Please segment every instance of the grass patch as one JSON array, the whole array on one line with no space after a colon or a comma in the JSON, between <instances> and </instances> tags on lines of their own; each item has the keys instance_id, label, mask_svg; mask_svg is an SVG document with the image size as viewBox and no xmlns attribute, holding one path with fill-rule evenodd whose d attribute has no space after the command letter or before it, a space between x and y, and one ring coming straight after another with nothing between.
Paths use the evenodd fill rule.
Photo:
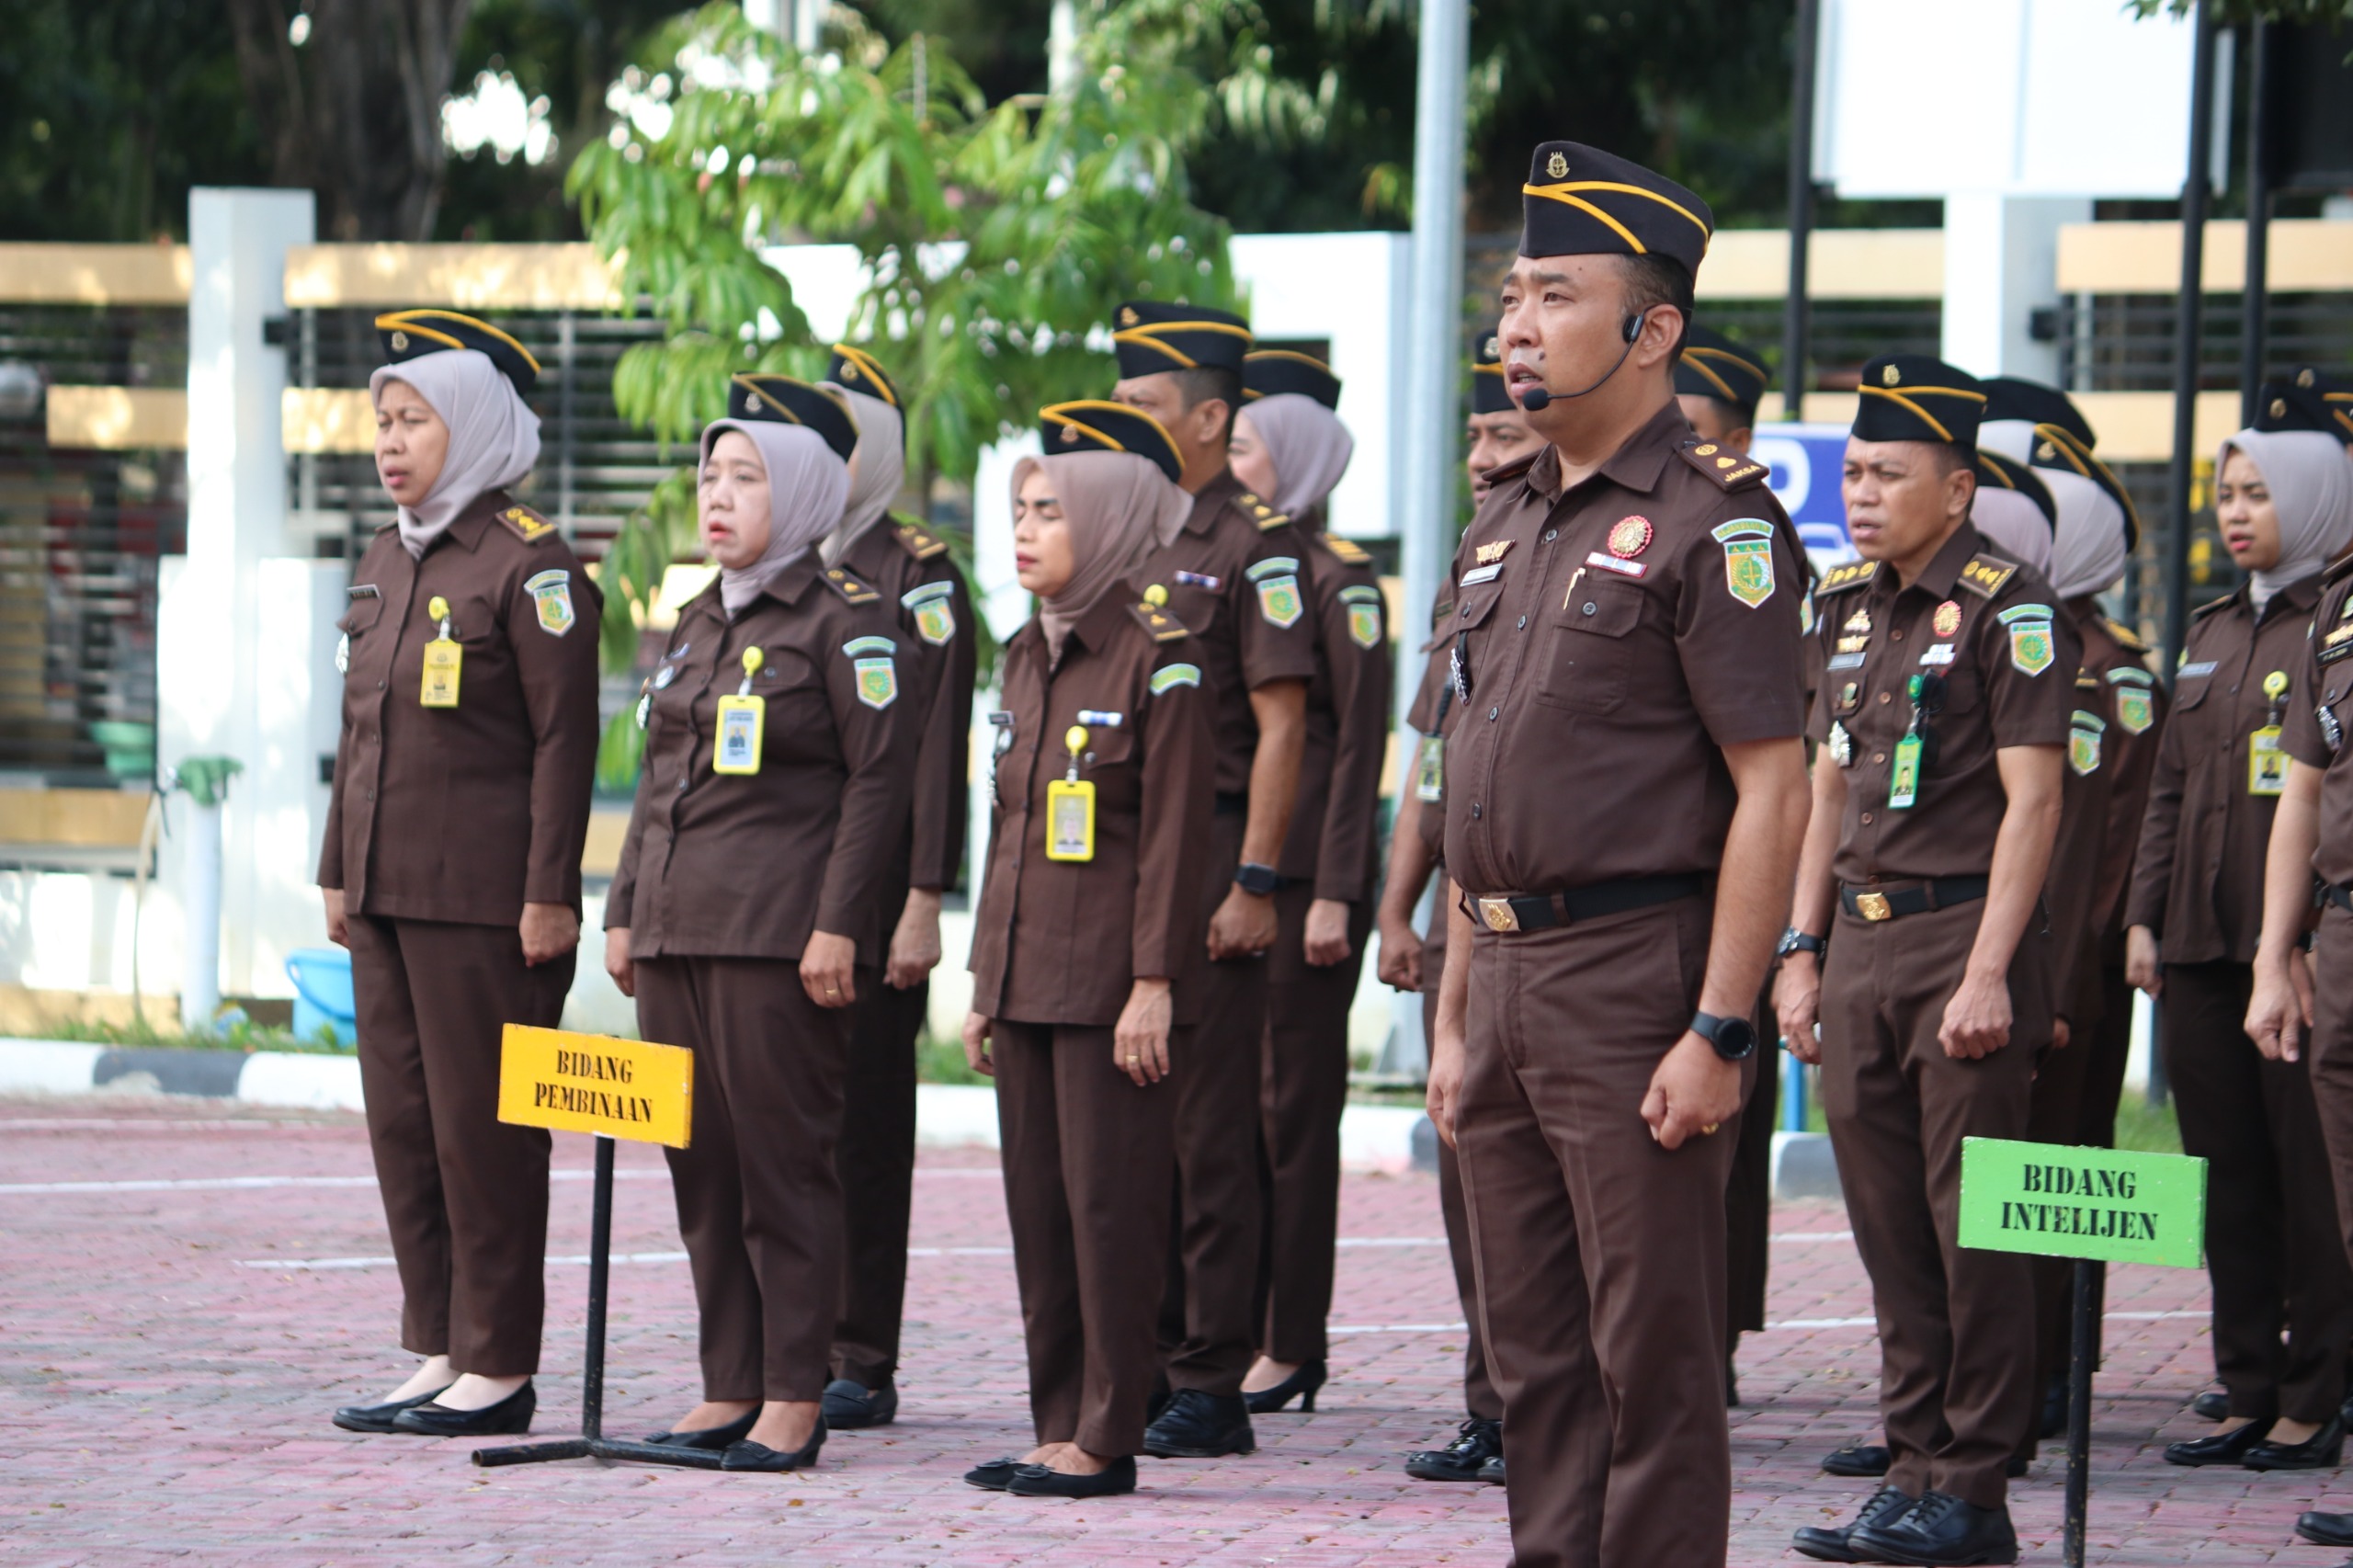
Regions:
<instances>
[{"instance_id":1,"label":"grass patch","mask_svg":"<svg viewBox=\"0 0 2353 1568\"><path fill-rule=\"evenodd\" d=\"M125 1048L162 1048L212 1050L251 1053L263 1051L325 1054L353 1054L353 1049L337 1041L331 1028L323 1027L315 1037L302 1037L287 1028L266 1027L241 1019L226 1023L217 1034L189 1034L176 1028L158 1028L150 1025L123 1025L79 1020L53 1020L43 1028L41 1038Z\"/></svg>"},{"instance_id":2,"label":"grass patch","mask_svg":"<svg viewBox=\"0 0 2353 1568\"><path fill-rule=\"evenodd\" d=\"M972 1070L967 1063L961 1040L939 1037L926 1029L919 1036L916 1047L916 1068L918 1082L955 1085L988 1085L994 1084L992 1079Z\"/></svg>"},{"instance_id":3,"label":"grass patch","mask_svg":"<svg viewBox=\"0 0 2353 1568\"><path fill-rule=\"evenodd\" d=\"M2115 1147L2123 1150L2176 1154L2183 1152L2175 1104L2170 1096L2162 1106L2152 1106L2143 1096L2128 1086L2120 1108L2115 1125Z\"/></svg>"}]
</instances>

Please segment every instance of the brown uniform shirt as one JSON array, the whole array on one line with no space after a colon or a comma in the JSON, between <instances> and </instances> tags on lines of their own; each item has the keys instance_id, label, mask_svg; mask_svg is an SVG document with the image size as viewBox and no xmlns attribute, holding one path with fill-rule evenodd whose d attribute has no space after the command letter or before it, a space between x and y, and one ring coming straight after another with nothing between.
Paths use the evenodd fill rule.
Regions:
<instances>
[{"instance_id":1,"label":"brown uniform shirt","mask_svg":"<svg viewBox=\"0 0 2353 1568\"><path fill-rule=\"evenodd\" d=\"M607 906L607 927L630 929L632 957L692 956L798 960L813 930L853 938L860 963L880 964L883 956L883 892L894 854L903 846L923 721L899 684L906 663L895 606L844 568L823 569L813 552L784 569L761 597L731 619L716 581L683 607L641 710L646 714L645 754L636 801ZM749 688L765 701L758 772L721 775L713 769L719 700L744 687L743 653L754 646L764 655Z\"/></svg>"},{"instance_id":2,"label":"brown uniform shirt","mask_svg":"<svg viewBox=\"0 0 2353 1568\"><path fill-rule=\"evenodd\" d=\"M2279 589L2257 616L2245 588L2203 607L2191 621L2167 719L2159 740L2124 920L2154 930L2166 963L2253 962L2260 935L2265 863L2278 797L2250 793L2248 751L2254 731L2284 720L2292 702L2294 672L2305 658L2321 577L2316 574ZM2275 670L2290 677L2290 692L2275 704L2263 694L2264 678Z\"/></svg>"},{"instance_id":3,"label":"brown uniform shirt","mask_svg":"<svg viewBox=\"0 0 2353 1568\"><path fill-rule=\"evenodd\" d=\"M1213 697L1216 756L1215 790L1229 797L1246 794L1258 733L1248 693L1278 679L1312 681L1316 672L1315 622L1302 563L1303 541L1287 520L1240 486L1228 469L1196 494L1191 516L1176 540L1149 558L1138 578L1167 588L1170 608L1201 642L1199 660Z\"/></svg>"},{"instance_id":4,"label":"brown uniform shirt","mask_svg":"<svg viewBox=\"0 0 2353 1568\"><path fill-rule=\"evenodd\" d=\"M2080 657L2078 635L2042 576L1995 553L1975 528L1963 524L1909 588L1898 590L1895 572L1879 562L1860 562L1830 570L1816 587L1814 634L1824 644L1824 674L1810 732L1825 748L1816 766L1837 766L1834 724L1847 735L1847 796L1834 872L1847 885L1987 874L2007 801L1995 755L2003 747L2067 744ZM1943 676L1942 710L1925 722L1937 737L1910 808L1889 808L1891 772L1912 716L1907 680L1915 675Z\"/></svg>"},{"instance_id":5,"label":"brown uniform shirt","mask_svg":"<svg viewBox=\"0 0 2353 1568\"><path fill-rule=\"evenodd\" d=\"M1184 983L1205 960L1199 869L1210 849L1214 747L1201 645L1174 617L1141 602L1139 585L1108 593L1071 629L1059 664L1050 665L1043 630L1034 619L1006 645L1002 665L1004 710L991 716L998 747L992 764L995 806L971 960L976 1013L1028 1024L1116 1025L1138 976L1174 981L1177 1023L1188 1023L1196 988ZM1050 788L1070 771L1064 736L1074 724L1089 732L1077 776L1096 786L1093 859L1058 862L1047 857Z\"/></svg>"},{"instance_id":6,"label":"brown uniform shirt","mask_svg":"<svg viewBox=\"0 0 2353 1568\"><path fill-rule=\"evenodd\" d=\"M1306 549L1307 578L1317 635L1316 671L1308 690L1305 743L1296 804L1276 869L1286 879L1313 881L1315 898L1354 903L1369 897L1377 876L1379 790L1391 719L1392 671L1385 612L1378 578L1366 553L1345 538L1298 530Z\"/></svg>"},{"instance_id":7,"label":"brown uniform shirt","mask_svg":"<svg viewBox=\"0 0 2353 1568\"><path fill-rule=\"evenodd\" d=\"M419 560L411 560L394 527L380 531L354 569L339 662L345 669L341 730L317 881L322 888L343 889L349 914L467 924L515 925L526 902L580 906L581 864L599 733L597 694L601 596L553 524L496 490L468 506ZM441 635L426 610L437 594L449 602L452 636L461 648L457 707L427 710L419 703L425 645Z\"/></svg>"},{"instance_id":8,"label":"brown uniform shirt","mask_svg":"<svg viewBox=\"0 0 2353 1568\"><path fill-rule=\"evenodd\" d=\"M1554 449L1501 470L1454 559L1453 649L1461 713L1447 739L1447 864L1470 894L1545 893L1622 878L1715 870L1736 800L1720 746L1802 733L1801 603L1805 583L1802 550L1756 463L1699 442L1671 402L1582 483L1563 493Z\"/></svg>"},{"instance_id":9,"label":"brown uniform shirt","mask_svg":"<svg viewBox=\"0 0 2353 1568\"><path fill-rule=\"evenodd\" d=\"M904 885L934 891L954 887L961 872L969 808L971 708L977 665L977 642L967 585L949 556L948 544L913 522L893 517L863 534L838 562L898 607L902 648L910 654L901 673L921 676L905 694L924 716L912 799L913 819ZM885 903L903 903L895 887Z\"/></svg>"},{"instance_id":10,"label":"brown uniform shirt","mask_svg":"<svg viewBox=\"0 0 2353 1568\"><path fill-rule=\"evenodd\" d=\"M1407 723L1423 740L1406 762L1400 791L1418 792L1418 831L1431 859L1438 890L1425 938L1422 990L1434 993L1439 988L1448 940L1450 902L1444 857L1446 821L1444 781L1444 732L1457 712L1449 675L1449 623L1454 607L1451 579L1442 584L1432 609L1432 636L1422 647L1425 662L1420 684L1407 716Z\"/></svg>"},{"instance_id":11,"label":"brown uniform shirt","mask_svg":"<svg viewBox=\"0 0 2353 1568\"><path fill-rule=\"evenodd\" d=\"M2334 886L2353 885L2353 767L2344 740L2353 722L2353 558L2342 560L2325 573L2307 653L2296 662L2290 707L2283 723L2282 745L2298 765L2324 769L2319 807L2319 840L2313 865L2323 881Z\"/></svg>"}]
</instances>

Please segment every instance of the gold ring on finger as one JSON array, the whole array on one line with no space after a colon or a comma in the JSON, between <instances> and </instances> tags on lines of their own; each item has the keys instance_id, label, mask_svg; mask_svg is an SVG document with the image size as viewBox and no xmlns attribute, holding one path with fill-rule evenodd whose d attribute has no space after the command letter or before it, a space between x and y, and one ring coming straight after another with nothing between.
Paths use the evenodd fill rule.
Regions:
<instances>
[{"instance_id":1,"label":"gold ring on finger","mask_svg":"<svg viewBox=\"0 0 2353 1568\"><path fill-rule=\"evenodd\" d=\"M1720 1123L1711 1123L1703 1126L1701 1131L1704 1135L1713 1135L1719 1131Z\"/></svg>"}]
</instances>

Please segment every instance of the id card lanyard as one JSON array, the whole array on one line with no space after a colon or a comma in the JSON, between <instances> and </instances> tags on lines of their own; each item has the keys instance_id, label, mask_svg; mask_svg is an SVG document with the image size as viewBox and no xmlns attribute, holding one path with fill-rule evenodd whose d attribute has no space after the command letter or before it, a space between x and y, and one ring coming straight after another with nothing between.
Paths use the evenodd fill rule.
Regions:
<instances>
[{"instance_id":1,"label":"id card lanyard","mask_svg":"<svg viewBox=\"0 0 2353 1568\"><path fill-rule=\"evenodd\" d=\"M1078 778L1079 767L1090 736L1085 726L1074 725L1066 733L1065 743L1071 757L1065 779L1049 782L1046 854L1051 862L1088 862L1094 858L1096 832L1096 784Z\"/></svg>"},{"instance_id":2,"label":"id card lanyard","mask_svg":"<svg viewBox=\"0 0 2353 1568\"><path fill-rule=\"evenodd\" d=\"M1915 673L1907 680L1907 693L1913 707L1907 730L1894 746L1889 786L1888 807L1892 810L1908 809L1915 803L1920 778L1923 740L1921 735L1923 676Z\"/></svg>"},{"instance_id":3,"label":"id card lanyard","mask_svg":"<svg viewBox=\"0 0 2353 1568\"><path fill-rule=\"evenodd\" d=\"M766 662L760 647L746 647L742 655L744 676L737 694L719 698L712 767L716 774L743 776L756 775L760 770L766 699L751 693L753 676Z\"/></svg>"},{"instance_id":4,"label":"id card lanyard","mask_svg":"<svg viewBox=\"0 0 2353 1568\"><path fill-rule=\"evenodd\" d=\"M2249 733L2247 792L2256 797L2278 797L2284 792L2289 757L2281 747L2283 704L2290 683L2285 672L2274 670L2265 677L2262 689L2269 704L2265 725Z\"/></svg>"},{"instance_id":5,"label":"id card lanyard","mask_svg":"<svg viewBox=\"0 0 2353 1568\"><path fill-rule=\"evenodd\" d=\"M1444 717L1453 695L1453 687L1449 685L1441 690L1433 733L1423 738L1418 751L1414 779L1416 799L1423 803L1435 803L1443 799L1443 770L1444 741L1442 731Z\"/></svg>"},{"instance_id":6,"label":"id card lanyard","mask_svg":"<svg viewBox=\"0 0 2353 1568\"><path fill-rule=\"evenodd\" d=\"M438 624L438 635L425 645L420 696L421 706L431 709L453 709L459 706L462 653L460 645L454 638L449 607L445 597L436 595L428 600L428 617Z\"/></svg>"}]
</instances>

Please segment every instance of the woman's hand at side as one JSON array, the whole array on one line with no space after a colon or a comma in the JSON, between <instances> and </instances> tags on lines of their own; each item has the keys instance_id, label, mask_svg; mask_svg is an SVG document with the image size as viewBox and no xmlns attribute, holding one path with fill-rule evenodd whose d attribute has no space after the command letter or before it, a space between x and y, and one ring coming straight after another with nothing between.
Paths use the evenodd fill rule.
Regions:
<instances>
[{"instance_id":1,"label":"woman's hand at side","mask_svg":"<svg viewBox=\"0 0 2353 1568\"><path fill-rule=\"evenodd\" d=\"M625 927L608 929L606 933L604 961L607 972L624 996L635 998L634 963L631 954L630 931Z\"/></svg>"},{"instance_id":2,"label":"woman's hand at side","mask_svg":"<svg viewBox=\"0 0 2353 1568\"><path fill-rule=\"evenodd\" d=\"M990 1053L990 1043L993 1031L993 1019L974 1012L968 1012L962 1027L962 1040L968 1067L983 1075L994 1077L994 1062Z\"/></svg>"},{"instance_id":3,"label":"woman's hand at side","mask_svg":"<svg viewBox=\"0 0 2353 1568\"><path fill-rule=\"evenodd\" d=\"M1131 994L1115 1028L1114 1065L1140 1087L1160 1081L1171 1072L1168 1049L1173 1013L1170 981L1164 977L1138 977L1133 983Z\"/></svg>"},{"instance_id":4,"label":"woman's hand at side","mask_svg":"<svg viewBox=\"0 0 2353 1568\"><path fill-rule=\"evenodd\" d=\"M856 1000L853 972L856 952L856 942L849 937L813 931L805 947L799 971L806 993L815 1005L828 1009L847 1006Z\"/></svg>"}]
</instances>

